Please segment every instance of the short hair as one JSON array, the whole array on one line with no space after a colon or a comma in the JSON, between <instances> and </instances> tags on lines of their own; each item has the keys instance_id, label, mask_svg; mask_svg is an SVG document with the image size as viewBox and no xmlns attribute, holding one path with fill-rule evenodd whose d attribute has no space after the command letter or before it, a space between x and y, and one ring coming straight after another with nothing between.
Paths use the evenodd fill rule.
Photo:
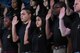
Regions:
<instances>
[{"instance_id":1,"label":"short hair","mask_svg":"<svg viewBox=\"0 0 80 53\"><path fill-rule=\"evenodd\" d=\"M24 10L29 14L31 14L31 9L29 8L24 8L20 11Z\"/></svg>"},{"instance_id":2,"label":"short hair","mask_svg":"<svg viewBox=\"0 0 80 53\"><path fill-rule=\"evenodd\" d=\"M53 7L54 8L60 7L59 8L65 7L66 9L66 4L63 2L58 2L54 4Z\"/></svg>"}]
</instances>

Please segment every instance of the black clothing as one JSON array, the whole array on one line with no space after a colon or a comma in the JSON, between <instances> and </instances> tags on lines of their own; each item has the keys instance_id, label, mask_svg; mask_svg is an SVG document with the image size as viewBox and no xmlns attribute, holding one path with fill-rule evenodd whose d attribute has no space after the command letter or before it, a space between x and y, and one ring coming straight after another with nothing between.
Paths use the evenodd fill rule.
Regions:
<instances>
[{"instance_id":1,"label":"black clothing","mask_svg":"<svg viewBox=\"0 0 80 53\"><path fill-rule=\"evenodd\" d=\"M18 47L17 43L14 43L12 39L12 34L11 30L6 29L8 28L3 28L5 29L2 29L2 36L1 36L2 48L3 51L18 51Z\"/></svg>"},{"instance_id":2,"label":"black clothing","mask_svg":"<svg viewBox=\"0 0 80 53\"><path fill-rule=\"evenodd\" d=\"M20 28L18 29L17 33L20 39L20 52L26 52L31 51L31 40L30 42L31 38L31 35L33 32L35 28L35 24L32 22L31 21L31 25L28 31L28 38L30 43L25 45L24 44L24 36L27 24L21 24Z\"/></svg>"},{"instance_id":3,"label":"black clothing","mask_svg":"<svg viewBox=\"0 0 80 53\"><path fill-rule=\"evenodd\" d=\"M75 19L73 23L72 24L71 29L71 33L70 37L72 42L73 52L75 52L80 51L80 19L79 14L76 18L75 16Z\"/></svg>"},{"instance_id":4,"label":"black clothing","mask_svg":"<svg viewBox=\"0 0 80 53\"><path fill-rule=\"evenodd\" d=\"M59 27L59 19L58 18L54 18L53 22L52 23L52 27L53 39L53 44L56 46L67 45L67 38L66 37L62 37L61 34ZM71 27L67 25L71 24L70 23L69 18L68 20L68 16L67 18L65 15L64 20L66 27Z\"/></svg>"},{"instance_id":5,"label":"black clothing","mask_svg":"<svg viewBox=\"0 0 80 53\"><path fill-rule=\"evenodd\" d=\"M40 30L36 29L33 34L32 37L32 52L35 52L39 53L37 52L42 53L48 53L47 50L47 44L46 40L47 42L45 35L43 34L42 33Z\"/></svg>"}]
</instances>

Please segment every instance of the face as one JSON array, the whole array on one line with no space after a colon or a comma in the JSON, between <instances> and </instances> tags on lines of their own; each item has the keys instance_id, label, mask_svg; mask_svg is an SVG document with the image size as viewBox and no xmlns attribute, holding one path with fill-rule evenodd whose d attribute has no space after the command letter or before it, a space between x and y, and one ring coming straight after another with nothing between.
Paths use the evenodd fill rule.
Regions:
<instances>
[{"instance_id":1,"label":"face","mask_svg":"<svg viewBox=\"0 0 80 53\"><path fill-rule=\"evenodd\" d=\"M80 0L75 0L74 5L74 11L76 12L80 12Z\"/></svg>"},{"instance_id":2,"label":"face","mask_svg":"<svg viewBox=\"0 0 80 53\"><path fill-rule=\"evenodd\" d=\"M11 23L10 19L8 18L4 18L4 27L9 27Z\"/></svg>"},{"instance_id":3,"label":"face","mask_svg":"<svg viewBox=\"0 0 80 53\"><path fill-rule=\"evenodd\" d=\"M12 0L12 4L11 2L12 8L16 8L17 7L17 3L16 0Z\"/></svg>"},{"instance_id":4,"label":"face","mask_svg":"<svg viewBox=\"0 0 80 53\"><path fill-rule=\"evenodd\" d=\"M22 10L21 13L21 21L23 22L27 22L31 16L31 15L26 12L26 10Z\"/></svg>"},{"instance_id":5,"label":"face","mask_svg":"<svg viewBox=\"0 0 80 53\"><path fill-rule=\"evenodd\" d=\"M53 8L53 15L58 15L60 11L61 8L57 6Z\"/></svg>"},{"instance_id":6,"label":"face","mask_svg":"<svg viewBox=\"0 0 80 53\"><path fill-rule=\"evenodd\" d=\"M37 27L41 27L42 25L42 21L40 17L36 17L36 25Z\"/></svg>"},{"instance_id":7,"label":"face","mask_svg":"<svg viewBox=\"0 0 80 53\"><path fill-rule=\"evenodd\" d=\"M45 7L48 6L48 1L46 0L44 0L43 4Z\"/></svg>"},{"instance_id":8,"label":"face","mask_svg":"<svg viewBox=\"0 0 80 53\"><path fill-rule=\"evenodd\" d=\"M32 0L30 2L31 7L32 6L35 6L36 4L36 2Z\"/></svg>"}]
</instances>

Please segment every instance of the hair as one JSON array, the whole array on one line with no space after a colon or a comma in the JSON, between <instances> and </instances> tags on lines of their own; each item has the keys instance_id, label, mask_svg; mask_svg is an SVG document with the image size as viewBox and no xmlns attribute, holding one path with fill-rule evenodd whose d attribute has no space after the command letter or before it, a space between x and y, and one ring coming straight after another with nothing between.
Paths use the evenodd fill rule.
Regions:
<instances>
[{"instance_id":1,"label":"hair","mask_svg":"<svg viewBox=\"0 0 80 53\"><path fill-rule=\"evenodd\" d=\"M22 3L22 1L20 0L16 0L17 4L17 6L20 10L21 9Z\"/></svg>"},{"instance_id":2,"label":"hair","mask_svg":"<svg viewBox=\"0 0 80 53\"><path fill-rule=\"evenodd\" d=\"M54 8L58 6L61 8L64 7L66 8L66 4L63 2L58 2L54 4L53 7Z\"/></svg>"},{"instance_id":3,"label":"hair","mask_svg":"<svg viewBox=\"0 0 80 53\"><path fill-rule=\"evenodd\" d=\"M24 10L29 14L31 14L31 9L29 8L25 8L21 9Z\"/></svg>"},{"instance_id":4,"label":"hair","mask_svg":"<svg viewBox=\"0 0 80 53\"><path fill-rule=\"evenodd\" d=\"M58 2L53 5L52 14L51 18L52 18L56 15L54 15L55 11L54 9L65 7L66 10L66 4L63 2ZM54 13L53 14L53 12L54 12Z\"/></svg>"},{"instance_id":5,"label":"hair","mask_svg":"<svg viewBox=\"0 0 80 53\"><path fill-rule=\"evenodd\" d=\"M42 35L45 35L45 19L43 15L40 14L35 17L40 17L42 22L41 31L40 31Z\"/></svg>"}]
</instances>

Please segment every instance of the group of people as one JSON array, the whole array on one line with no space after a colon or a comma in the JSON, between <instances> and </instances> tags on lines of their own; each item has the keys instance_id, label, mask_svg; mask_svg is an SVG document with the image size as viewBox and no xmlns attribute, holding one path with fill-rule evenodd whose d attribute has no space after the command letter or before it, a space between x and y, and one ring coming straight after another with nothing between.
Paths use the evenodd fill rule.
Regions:
<instances>
[{"instance_id":1,"label":"group of people","mask_svg":"<svg viewBox=\"0 0 80 53\"><path fill-rule=\"evenodd\" d=\"M22 2L24 0L11 0L11 7L5 7L4 10L3 9L4 8L0 9L0 10L3 10L3 11L0 12L0 17L3 16L3 27L1 24L0 29L0 53L80 53L80 40L79 42L80 36L80 0L74 0L73 8L72 6L69 6L68 0L30 0L27 4Z\"/></svg>"}]
</instances>

